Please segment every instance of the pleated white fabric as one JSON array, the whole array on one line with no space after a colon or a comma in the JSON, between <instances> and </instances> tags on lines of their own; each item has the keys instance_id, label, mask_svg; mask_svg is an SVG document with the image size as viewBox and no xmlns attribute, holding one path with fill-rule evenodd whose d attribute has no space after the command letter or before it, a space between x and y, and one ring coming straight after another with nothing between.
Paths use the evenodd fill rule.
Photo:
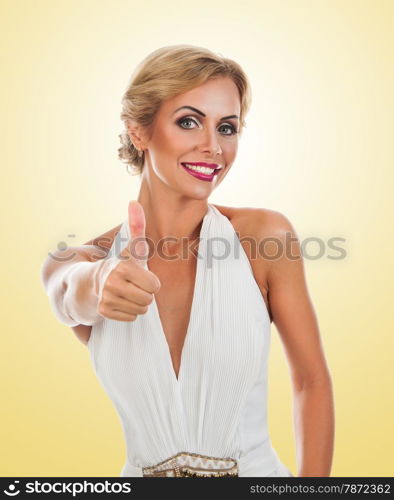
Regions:
<instances>
[{"instance_id":1,"label":"pleated white fabric","mask_svg":"<svg viewBox=\"0 0 394 500\"><path fill-rule=\"evenodd\" d=\"M200 232L195 285L189 324L183 348L178 379L175 374L155 299L150 305L147 313L139 316L133 323L104 319L101 323L92 327L88 347L95 372L119 414L126 442L127 460L121 473L122 477L142 476L142 467L154 465L182 451L223 458L230 457L238 461L239 476L292 476L271 445L267 424L267 373L270 342L270 319L260 290L254 278L250 263L230 221L209 203ZM131 237L126 219L111 248L111 253L119 254Z\"/></svg>"}]
</instances>

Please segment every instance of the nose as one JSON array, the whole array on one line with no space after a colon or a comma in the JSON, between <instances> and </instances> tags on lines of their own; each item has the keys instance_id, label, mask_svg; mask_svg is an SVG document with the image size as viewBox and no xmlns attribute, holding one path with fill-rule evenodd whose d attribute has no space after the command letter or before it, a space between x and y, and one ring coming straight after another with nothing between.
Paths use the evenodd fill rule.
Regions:
<instances>
[{"instance_id":1,"label":"nose","mask_svg":"<svg viewBox=\"0 0 394 500\"><path fill-rule=\"evenodd\" d=\"M199 146L199 150L204 153L206 153L211 156L211 155L215 155L222 154L222 150L218 138L216 134L216 130L212 131L208 130L204 134L202 142Z\"/></svg>"}]
</instances>

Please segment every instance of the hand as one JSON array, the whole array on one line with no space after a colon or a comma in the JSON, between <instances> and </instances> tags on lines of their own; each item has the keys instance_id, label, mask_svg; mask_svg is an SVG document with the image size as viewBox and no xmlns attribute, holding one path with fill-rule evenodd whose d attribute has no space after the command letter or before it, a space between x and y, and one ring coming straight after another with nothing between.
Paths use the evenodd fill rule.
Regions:
<instances>
[{"instance_id":1,"label":"hand","mask_svg":"<svg viewBox=\"0 0 394 500\"><path fill-rule=\"evenodd\" d=\"M123 258L112 257L109 270L102 278L98 304L98 312L105 318L121 321L134 321L139 314L145 314L153 299L153 294L159 291L161 284L157 276L149 270L144 268L149 252L149 248L145 238L145 217L143 208L138 201L131 201L128 208L128 224L131 237L127 245L119 256ZM138 238L138 242L131 243Z\"/></svg>"}]
</instances>

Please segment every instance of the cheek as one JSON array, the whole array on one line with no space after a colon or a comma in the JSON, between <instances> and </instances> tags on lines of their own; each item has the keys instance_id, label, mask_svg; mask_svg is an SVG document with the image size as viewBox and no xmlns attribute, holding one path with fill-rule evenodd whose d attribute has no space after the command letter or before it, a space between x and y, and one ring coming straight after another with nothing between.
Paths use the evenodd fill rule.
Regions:
<instances>
[{"instance_id":1,"label":"cheek","mask_svg":"<svg viewBox=\"0 0 394 500\"><path fill-rule=\"evenodd\" d=\"M182 154L185 150L187 148L193 145L195 141L195 138L193 142L192 134L186 134L179 130L175 128L164 130L160 137L160 144L162 151L164 151L168 154Z\"/></svg>"},{"instance_id":2,"label":"cheek","mask_svg":"<svg viewBox=\"0 0 394 500\"><path fill-rule=\"evenodd\" d=\"M231 140L222 145L222 149L224 153L227 158L235 158L236 155L238 150L238 140L234 139L233 141Z\"/></svg>"}]
</instances>

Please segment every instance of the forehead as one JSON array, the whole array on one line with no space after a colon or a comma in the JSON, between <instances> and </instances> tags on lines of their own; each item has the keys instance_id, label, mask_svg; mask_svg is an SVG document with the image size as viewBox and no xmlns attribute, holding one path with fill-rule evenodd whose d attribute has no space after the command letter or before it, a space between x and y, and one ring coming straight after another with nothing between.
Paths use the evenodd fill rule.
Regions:
<instances>
[{"instance_id":1,"label":"forehead","mask_svg":"<svg viewBox=\"0 0 394 500\"><path fill-rule=\"evenodd\" d=\"M193 106L206 114L213 114L230 115L234 114L239 115L240 111L240 98L238 88L230 77L222 77L209 80L198 86L174 97L170 98L163 102L160 110L164 113L173 113L178 108L185 105Z\"/></svg>"}]
</instances>

